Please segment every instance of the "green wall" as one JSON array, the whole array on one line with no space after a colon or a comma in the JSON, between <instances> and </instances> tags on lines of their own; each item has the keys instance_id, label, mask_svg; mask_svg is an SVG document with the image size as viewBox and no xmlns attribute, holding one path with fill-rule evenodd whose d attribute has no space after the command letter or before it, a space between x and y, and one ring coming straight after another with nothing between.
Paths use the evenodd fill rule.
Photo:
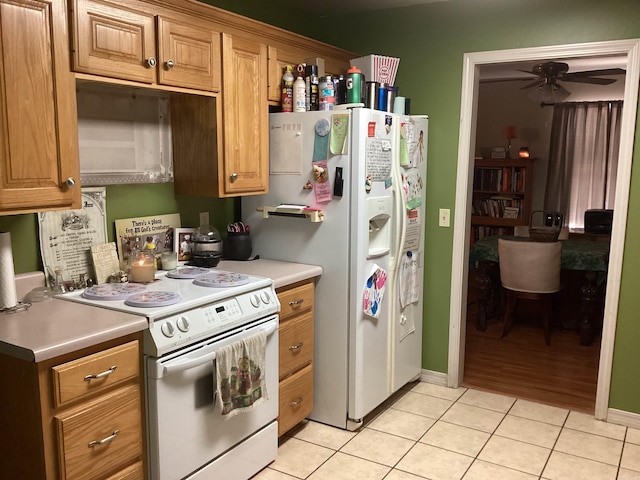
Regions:
<instances>
[{"instance_id":1,"label":"green wall","mask_svg":"<svg viewBox=\"0 0 640 480\"><path fill-rule=\"evenodd\" d=\"M437 228L438 208L453 208L455 203L457 151L459 128L463 54L471 52L634 38L640 38L640 5L637 0L542 0L530 1L484 0L452 0L445 2L353 15L348 15L314 21L304 18L301 33L361 54L377 53L401 57L396 84L400 87L400 94L411 98L412 112L430 114L428 157L425 296L424 369L447 372L450 290L453 229ZM633 248L640 240L640 182L638 168L633 168L629 211L611 387L610 407L640 414L640 377L634 372L640 363L640 300L636 286L640 281L640 257ZM241 5L242 13L286 28L291 19L274 19L273 13L279 3L264 1L255 6ZM239 2L208 1L213 4L222 5L232 10ZM640 160L639 150L635 148L634 164Z\"/></svg>"},{"instance_id":2,"label":"green wall","mask_svg":"<svg viewBox=\"0 0 640 480\"><path fill-rule=\"evenodd\" d=\"M533 2L498 0L459 0L357 15L318 19L295 10L284 8L279 0L256 2L249 0L206 0L211 4L316 38L361 54L376 53L401 57L397 81L401 94L411 98L413 113L427 113L430 117L428 157L426 249L424 358L423 368L446 373L447 364L451 263L453 230L436 227L438 208L454 208L463 54L468 52L634 38L640 37L640 8L637 0L537 0ZM640 255L636 254L635 247L640 241L640 180L635 167L632 174L627 231L611 388L610 407L640 414L640 377L634 372L640 363L640 300L636 286L640 281ZM171 184L157 185L114 186L107 189L108 228L113 236L113 219L180 211L184 226L197 225L198 211L209 210L213 224L220 228L236 214L237 201L174 197ZM35 215L0 216L0 231L11 231L17 272L41 269ZM634 163L640 161L639 149L635 148Z\"/></svg>"},{"instance_id":3,"label":"green wall","mask_svg":"<svg viewBox=\"0 0 640 480\"><path fill-rule=\"evenodd\" d=\"M173 192L173 182L163 184L127 185L108 186L106 192L108 241L114 241L114 221L117 219L173 213L180 213L182 226L195 227L199 225L199 213L207 211L210 217L210 222L224 237L226 230L226 224L239 216L239 208L235 199L212 199L195 197L175 196ZM43 269L39 247L37 214L24 214L22 215L0 216L0 232L11 232L15 273L21 273Z\"/></svg>"}]
</instances>

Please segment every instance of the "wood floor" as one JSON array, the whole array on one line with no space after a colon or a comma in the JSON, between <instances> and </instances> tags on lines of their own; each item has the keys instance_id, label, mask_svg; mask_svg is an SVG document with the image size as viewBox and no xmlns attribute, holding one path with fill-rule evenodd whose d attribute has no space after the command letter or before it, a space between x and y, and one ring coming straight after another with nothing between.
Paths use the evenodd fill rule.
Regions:
<instances>
[{"instance_id":1,"label":"wood floor","mask_svg":"<svg viewBox=\"0 0 640 480\"><path fill-rule=\"evenodd\" d=\"M600 337L596 338L591 346L580 346L577 332L552 329L551 346L545 345L541 322L535 312L527 317L525 312L519 316L509 334L501 340L502 324L500 318L490 322L485 332L477 331L475 325L475 304L470 304L466 328L464 386L539 402L592 414L595 407L596 386L600 348Z\"/></svg>"}]
</instances>

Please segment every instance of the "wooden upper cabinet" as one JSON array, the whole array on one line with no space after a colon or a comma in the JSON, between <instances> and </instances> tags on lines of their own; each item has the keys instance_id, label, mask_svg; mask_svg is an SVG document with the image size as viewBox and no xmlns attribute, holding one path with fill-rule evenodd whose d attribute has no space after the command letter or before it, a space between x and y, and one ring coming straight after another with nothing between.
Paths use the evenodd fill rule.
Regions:
<instances>
[{"instance_id":1,"label":"wooden upper cabinet","mask_svg":"<svg viewBox=\"0 0 640 480\"><path fill-rule=\"evenodd\" d=\"M65 0L0 0L0 213L5 214L34 212L42 210L80 207L79 163L77 141L77 119L75 99L75 81L69 69L68 30Z\"/></svg>"},{"instance_id":2,"label":"wooden upper cabinet","mask_svg":"<svg viewBox=\"0 0 640 480\"><path fill-rule=\"evenodd\" d=\"M101 0L75 0L74 20L74 69L79 72L140 82L218 92L221 86L220 59L220 33L160 15L156 16L146 10L144 5L133 0L124 5Z\"/></svg>"},{"instance_id":3,"label":"wooden upper cabinet","mask_svg":"<svg viewBox=\"0 0 640 480\"><path fill-rule=\"evenodd\" d=\"M100 0L76 0L74 14L74 36L73 40L74 56L74 70L81 72L149 83L154 83L156 75L156 63L155 24L153 15Z\"/></svg>"},{"instance_id":4,"label":"wooden upper cabinet","mask_svg":"<svg viewBox=\"0 0 640 480\"><path fill-rule=\"evenodd\" d=\"M158 17L158 58L159 84L178 86L219 92L221 86L220 33L211 30L199 29L160 17Z\"/></svg>"},{"instance_id":5,"label":"wooden upper cabinet","mask_svg":"<svg viewBox=\"0 0 640 480\"><path fill-rule=\"evenodd\" d=\"M222 35L223 69L224 75L223 88L224 174L219 178L221 190L228 196L247 194L260 194L268 192L269 168L267 89L267 47L263 44L225 34Z\"/></svg>"}]
</instances>

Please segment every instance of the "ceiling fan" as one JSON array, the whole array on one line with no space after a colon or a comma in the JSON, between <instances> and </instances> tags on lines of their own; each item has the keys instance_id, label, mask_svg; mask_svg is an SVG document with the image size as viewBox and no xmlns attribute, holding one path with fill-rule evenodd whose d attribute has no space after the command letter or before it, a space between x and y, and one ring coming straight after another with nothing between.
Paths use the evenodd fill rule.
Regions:
<instances>
[{"instance_id":1,"label":"ceiling fan","mask_svg":"<svg viewBox=\"0 0 640 480\"><path fill-rule=\"evenodd\" d=\"M522 89L537 87L539 94L539 100L544 104L551 104L564 101L571 93L558 83L559 81L566 82L572 82L599 85L607 85L616 82L616 79L608 78L599 78L599 76L618 75L626 73L624 69L616 68L603 69L582 71L569 73L569 64L562 62L549 61L535 65L531 71L523 70L519 71L540 77L534 81L527 84Z\"/></svg>"}]
</instances>

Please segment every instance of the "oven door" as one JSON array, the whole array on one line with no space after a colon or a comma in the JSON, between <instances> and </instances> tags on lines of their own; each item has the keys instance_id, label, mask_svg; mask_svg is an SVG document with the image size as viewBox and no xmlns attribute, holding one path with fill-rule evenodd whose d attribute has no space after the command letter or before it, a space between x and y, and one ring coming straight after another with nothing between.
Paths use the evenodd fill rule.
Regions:
<instances>
[{"instance_id":1,"label":"oven door","mask_svg":"<svg viewBox=\"0 0 640 480\"><path fill-rule=\"evenodd\" d=\"M278 315L270 317L158 358L150 357L146 359L147 403L150 479L155 480L173 480L180 479L201 468L223 453L275 420L278 414ZM254 407L249 411L228 417L221 414L220 401L215 394L215 354L217 349L252 335L264 329L267 335L265 366L265 380L268 399Z\"/></svg>"}]
</instances>

